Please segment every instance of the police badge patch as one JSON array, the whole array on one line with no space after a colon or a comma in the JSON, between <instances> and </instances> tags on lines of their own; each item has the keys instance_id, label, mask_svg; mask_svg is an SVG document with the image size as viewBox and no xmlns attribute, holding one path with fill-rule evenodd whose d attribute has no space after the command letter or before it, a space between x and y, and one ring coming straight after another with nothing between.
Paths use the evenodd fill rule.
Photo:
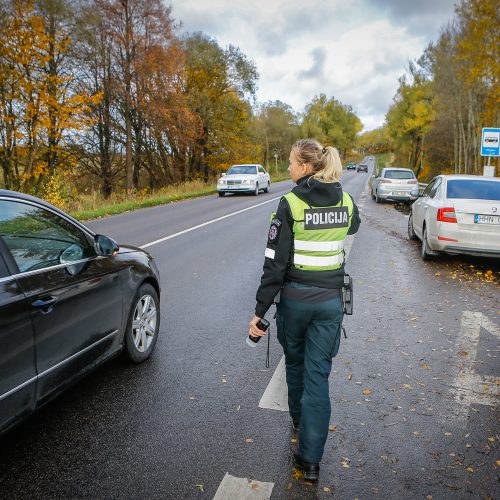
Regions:
<instances>
[{"instance_id":1,"label":"police badge patch","mask_svg":"<svg viewBox=\"0 0 500 500\"><path fill-rule=\"evenodd\" d=\"M271 242L275 242L278 238L281 225L281 221L278 219L274 219L271 224L269 230L268 237L268 241Z\"/></svg>"}]
</instances>

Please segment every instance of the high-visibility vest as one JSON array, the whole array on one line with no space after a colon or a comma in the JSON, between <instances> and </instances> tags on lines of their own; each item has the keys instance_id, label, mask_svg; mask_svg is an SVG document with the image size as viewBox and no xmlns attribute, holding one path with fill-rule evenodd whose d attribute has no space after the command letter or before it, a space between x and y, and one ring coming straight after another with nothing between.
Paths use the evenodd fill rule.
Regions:
<instances>
[{"instance_id":1,"label":"high-visibility vest","mask_svg":"<svg viewBox=\"0 0 500 500\"><path fill-rule=\"evenodd\" d=\"M344 263L344 254L343 245L351 223L353 211L353 202L349 194L344 191L342 200L337 205L329 207L312 207L291 192L284 196L290 207L293 219L294 251L292 263L295 268L310 271L316 271L335 270L341 268Z\"/></svg>"}]
</instances>

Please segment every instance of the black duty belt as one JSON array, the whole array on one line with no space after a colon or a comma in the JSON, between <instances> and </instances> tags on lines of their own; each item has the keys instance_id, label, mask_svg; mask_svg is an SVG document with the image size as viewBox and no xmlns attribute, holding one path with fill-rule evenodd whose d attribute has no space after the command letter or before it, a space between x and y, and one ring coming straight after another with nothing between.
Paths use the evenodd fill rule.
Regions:
<instances>
[{"instance_id":1,"label":"black duty belt","mask_svg":"<svg viewBox=\"0 0 500 500\"><path fill-rule=\"evenodd\" d=\"M304 285L293 282L286 282L281 292L281 297L284 299L292 299L310 303L318 303L341 297L341 289L339 288L330 289Z\"/></svg>"}]
</instances>

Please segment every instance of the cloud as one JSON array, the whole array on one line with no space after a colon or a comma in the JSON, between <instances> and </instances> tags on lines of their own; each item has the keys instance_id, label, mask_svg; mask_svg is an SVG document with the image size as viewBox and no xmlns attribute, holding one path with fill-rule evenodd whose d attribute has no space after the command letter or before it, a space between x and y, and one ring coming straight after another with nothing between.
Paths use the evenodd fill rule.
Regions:
<instances>
[{"instance_id":1,"label":"cloud","mask_svg":"<svg viewBox=\"0 0 500 500\"><path fill-rule=\"evenodd\" d=\"M327 56L326 51L323 47L317 47L311 51L311 55L313 59L313 64L309 70L301 70L298 74L299 78L310 79L323 77L324 68L325 62Z\"/></svg>"},{"instance_id":2,"label":"cloud","mask_svg":"<svg viewBox=\"0 0 500 500\"><path fill-rule=\"evenodd\" d=\"M290 105L299 113L315 95L323 93L353 107L367 129L382 125L387 110L398 87L398 78L404 73L409 61L418 58L431 40L437 39L440 27L453 17L453 0L329 0L309 0L306 5L302 0L256 0L252 2L233 0L213 0L209 3L196 0L178 0L173 6L173 16L183 22L184 31L201 31L215 38L222 47L232 44L239 47L256 64L260 76L257 97L260 102L279 100Z\"/></svg>"}]
</instances>

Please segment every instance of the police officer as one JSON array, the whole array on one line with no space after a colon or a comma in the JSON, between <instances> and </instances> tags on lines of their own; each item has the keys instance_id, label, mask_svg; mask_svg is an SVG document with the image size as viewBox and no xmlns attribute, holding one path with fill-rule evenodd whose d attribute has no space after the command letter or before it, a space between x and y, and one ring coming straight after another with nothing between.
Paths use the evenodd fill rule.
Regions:
<instances>
[{"instance_id":1,"label":"police officer","mask_svg":"<svg viewBox=\"0 0 500 500\"><path fill-rule=\"evenodd\" d=\"M281 288L281 296L277 308L277 337L284 350L288 391L288 402L294 430L299 432L299 452L294 454L295 465L303 470L305 478L312 481L319 479L319 467L328 433L331 411L328 380L331 370L332 358L338 353L343 316L341 296L344 274L344 239L358 230L360 220L357 207L349 194L343 191L339 182L342 168L338 151L332 147L324 147L315 139L298 140L291 148L288 171L296 186L281 199L270 226L261 282L257 292L255 314L249 325L249 334L253 336L266 335L257 326L259 319L263 318Z\"/></svg>"}]
</instances>

